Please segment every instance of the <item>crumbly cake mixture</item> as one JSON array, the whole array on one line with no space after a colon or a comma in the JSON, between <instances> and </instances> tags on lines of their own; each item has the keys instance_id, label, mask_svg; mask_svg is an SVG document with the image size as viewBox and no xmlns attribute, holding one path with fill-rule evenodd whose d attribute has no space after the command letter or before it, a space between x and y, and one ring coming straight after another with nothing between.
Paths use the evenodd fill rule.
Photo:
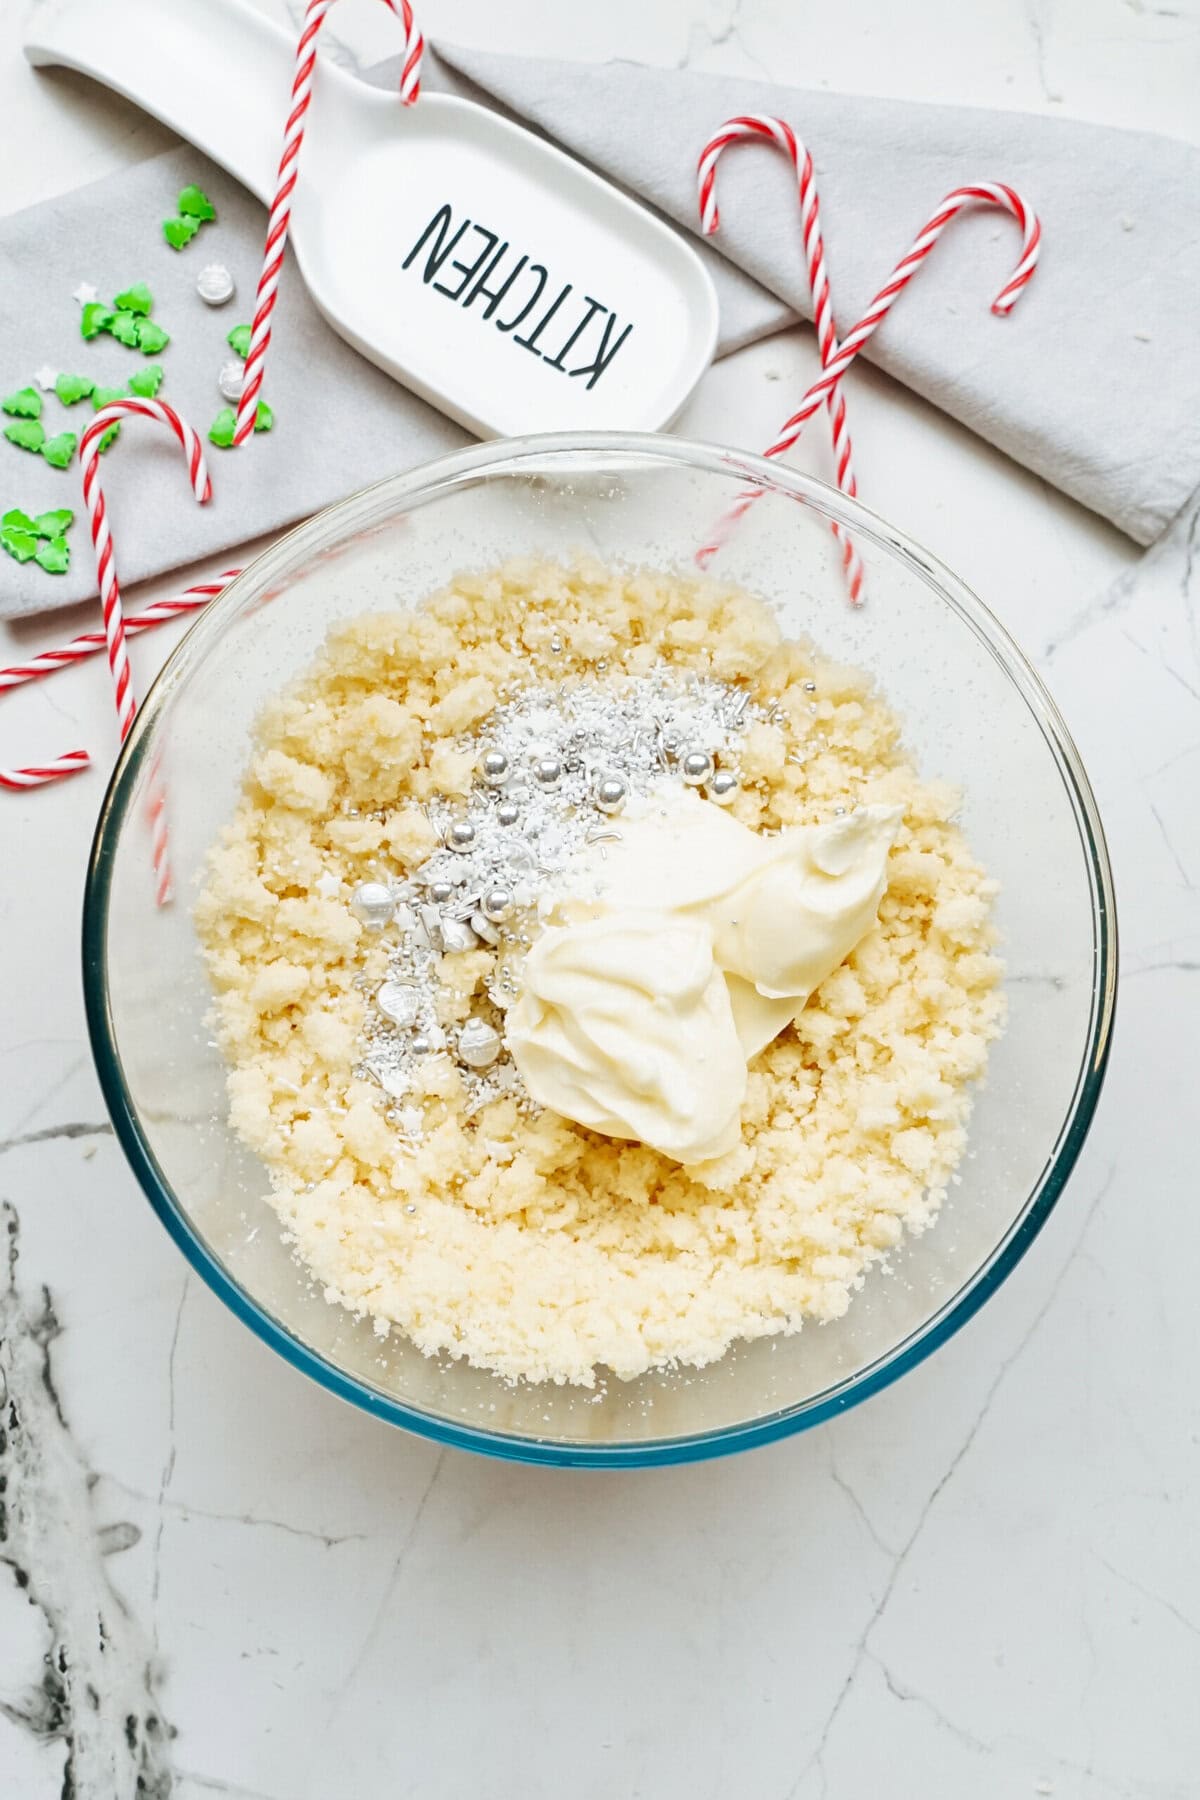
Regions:
<instances>
[{"instance_id":1,"label":"crumbly cake mixture","mask_svg":"<svg viewBox=\"0 0 1200 1800\"><path fill-rule=\"evenodd\" d=\"M655 1366L710 1363L733 1343L840 1317L868 1267L935 1218L964 1147L970 1090L1003 1019L989 881L954 822L955 791L920 780L904 754L898 721L861 672L823 660L806 642L783 642L775 616L758 601L707 578L523 562L457 580L417 611L367 615L336 626L311 670L264 712L239 809L214 850L195 916L214 987L233 1126L270 1169L272 1206L329 1299L405 1334L425 1353L449 1353L508 1377L594 1385L598 1367L629 1379ZM750 701L737 749L736 817L760 832L827 819L837 807L878 802L904 807L877 927L821 986L799 1018L752 1063L740 1145L714 1163L686 1169L639 1144L608 1139L530 1105L516 1082L482 1095L448 1053L423 1055L399 1104L365 1066L376 991L390 974L387 937L362 925L348 902L358 883L412 873L440 849L433 822L446 802L464 807L477 781L477 740L492 715L532 681L656 679L663 668L727 684ZM443 959L437 1023L448 1033L493 1000L497 954L485 943Z\"/></svg>"}]
</instances>

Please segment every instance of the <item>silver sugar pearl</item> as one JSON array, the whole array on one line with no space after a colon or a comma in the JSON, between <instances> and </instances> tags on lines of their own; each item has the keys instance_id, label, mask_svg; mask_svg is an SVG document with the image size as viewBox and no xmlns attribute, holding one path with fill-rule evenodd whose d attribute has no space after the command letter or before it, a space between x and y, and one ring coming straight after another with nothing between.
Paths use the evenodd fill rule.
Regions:
<instances>
[{"instance_id":1,"label":"silver sugar pearl","mask_svg":"<svg viewBox=\"0 0 1200 1800\"><path fill-rule=\"evenodd\" d=\"M481 911L487 920L495 924L501 923L508 919L513 909L513 899L510 891L502 887L496 887L484 892L481 903Z\"/></svg>"},{"instance_id":2,"label":"silver sugar pearl","mask_svg":"<svg viewBox=\"0 0 1200 1800\"><path fill-rule=\"evenodd\" d=\"M452 822L446 831L445 840L447 848L458 853L468 853L474 846L476 838L475 826L468 820L460 819Z\"/></svg>"},{"instance_id":3,"label":"silver sugar pearl","mask_svg":"<svg viewBox=\"0 0 1200 1800\"><path fill-rule=\"evenodd\" d=\"M423 1056L429 1053L432 1047L429 1038L423 1034L416 1034L411 1041L411 1048L414 1054Z\"/></svg>"},{"instance_id":4,"label":"silver sugar pearl","mask_svg":"<svg viewBox=\"0 0 1200 1800\"><path fill-rule=\"evenodd\" d=\"M501 1039L494 1027L481 1018L473 1017L466 1022L459 1033L457 1048L459 1059L472 1069L486 1069L496 1061L501 1049Z\"/></svg>"},{"instance_id":5,"label":"silver sugar pearl","mask_svg":"<svg viewBox=\"0 0 1200 1800\"><path fill-rule=\"evenodd\" d=\"M732 803L739 789L739 781L737 776L732 770L723 768L716 771L709 780L706 787L707 798L720 805L728 805Z\"/></svg>"},{"instance_id":6,"label":"silver sugar pearl","mask_svg":"<svg viewBox=\"0 0 1200 1800\"><path fill-rule=\"evenodd\" d=\"M453 886L448 880L434 880L429 887L429 895L434 904L443 905L451 900L454 890Z\"/></svg>"},{"instance_id":7,"label":"silver sugar pearl","mask_svg":"<svg viewBox=\"0 0 1200 1800\"><path fill-rule=\"evenodd\" d=\"M503 826L511 826L516 824L520 817L520 807L515 801L507 800L498 805L496 815L499 823Z\"/></svg>"},{"instance_id":8,"label":"silver sugar pearl","mask_svg":"<svg viewBox=\"0 0 1200 1800\"><path fill-rule=\"evenodd\" d=\"M556 787L562 779L563 770L561 760L554 756L543 756L538 758L534 764L533 771L535 781L543 789L550 790Z\"/></svg>"},{"instance_id":9,"label":"silver sugar pearl","mask_svg":"<svg viewBox=\"0 0 1200 1800\"><path fill-rule=\"evenodd\" d=\"M220 306L232 299L236 290L231 272L223 265L214 263L203 266L197 277L196 290L202 301L211 306Z\"/></svg>"},{"instance_id":10,"label":"silver sugar pearl","mask_svg":"<svg viewBox=\"0 0 1200 1800\"><path fill-rule=\"evenodd\" d=\"M240 400L244 379L244 366L239 360L229 360L222 364L218 376L218 386L221 396L231 404L235 404Z\"/></svg>"},{"instance_id":11,"label":"silver sugar pearl","mask_svg":"<svg viewBox=\"0 0 1200 1800\"><path fill-rule=\"evenodd\" d=\"M485 783L490 786L501 786L508 777L510 767L508 756L501 750L493 748L485 751L479 763L479 770Z\"/></svg>"},{"instance_id":12,"label":"silver sugar pearl","mask_svg":"<svg viewBox=\"0 0 1200 1800\"><path fill-rule=\"evenodd\" d=\"M713 771L713 758L707 751L691 750L682 755L681 770L683 781L690 786L700 786L708 780Z\"/></svg>"},{"instance_id":13,"label":"silver sugar pearl","mask_svg":"<svg viewBox=\"0 0 1200 1800\"><path fill-rule=\"evenodd\" d=\"M628 784L622 776L610 773L598 777L594 784L592 798L598 809L607 814L615 814L623 808L628 794Z\"/></svg>"},{"instance_id":14,"label":"silver sugar pearl","mask_svg":"<svg viewBox=\"0 0 1200 1800\"><path fill-rule=\"evenodd\" d=\"M394 980L388 980L381 985L375 996L376 1005L381 1013L400 1029L410 1029L416 1022L420 1009L420 995L414 986Z\"/></svg>"},{"instance_id":15,"label":"silver sugar pearl","mask_svg":"<svg viewBox=\"0 0 1200 1800\"><path fill-rule=\"evenodd\" d=\"M816 693L817 683L813 680L808 680L803 683L804 691L810 693Z\"/></svg>"},{"instance_id":16,"label":"silver sugar pearl","mask_svg":"<svg viewBox=\"0 0 1200 1800\"><path fill-rule=\"evenodd\" d=\"M391 891L386 885L378 882L362 882L353 890L350 902L351 910L361 923L373 930L381 930L389 924L394 914L395 904Z\"/></svg>"}]
</instances>

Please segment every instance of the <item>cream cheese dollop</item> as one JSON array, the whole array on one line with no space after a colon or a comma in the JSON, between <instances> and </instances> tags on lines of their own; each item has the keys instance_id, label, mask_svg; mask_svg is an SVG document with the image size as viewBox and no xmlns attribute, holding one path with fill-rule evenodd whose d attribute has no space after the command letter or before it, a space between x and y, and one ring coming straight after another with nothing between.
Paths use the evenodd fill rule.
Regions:
<instances>
[{"instance_id":1,"label":"cream cheese dollop","mask_svg":"<svg viewBox=\"0 0 1200 1800\"><path fill-rule=\"evenodd\" d=\"M736 1144L748 1062L797 1015L812 993L874 925L886 884L886 860L902 815L897 807L864 806L822 825L793 827L772 836L759 835L696 795L674 789L620 819L618 839L594 846L527 957L521 994L505 1023L510 1051L533 1099L571 1119L614 1137L638 1139L685 1165L710 1160Z\"/></svg>"}]
</instances>

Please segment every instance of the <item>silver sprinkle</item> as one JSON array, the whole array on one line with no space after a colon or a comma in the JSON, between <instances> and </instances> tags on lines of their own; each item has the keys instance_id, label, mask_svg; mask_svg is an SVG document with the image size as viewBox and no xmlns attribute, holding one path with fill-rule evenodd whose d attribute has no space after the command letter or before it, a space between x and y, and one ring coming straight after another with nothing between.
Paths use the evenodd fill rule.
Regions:
<instances>
[{"instance_id":1,"label":"silver sprinkle","mask_svg":"<svg viewBox=\"0 0 1200 1800\"><path fill-rule=\"evenodd\" d=\"M520 807L516 802L509 800L501 802L497 809L497 820L503 826L509 827L516 824L520 817Z\"/></svg>"},{"instance_id":2,"label":"silver sprinkle","mask_svg":"<svg viewBox=\"0 0 1200 1800\"><path fill-rule=\"evenodd\" d=\"M806 692L811 693L816 692L817 686L815 680L806 680L803 685Z\"/></svg>"},{"instance_id":3,"label":"silver sprinkle","mask_svg":"<svg viewBox=\"0 0 1200 1800\"><path fill-rule=\"evenodd\" d=\"M379 1011L395 1025L402 1029L409 1029L415 1024L420 1011L420 995L414 986L394 980L388 980L381 985L374 998Z\"/></svg>"},{"instance_id":4,"label":"silver sprinkle","mask_svg":"<svg viewBox=\"0 0 1200 1800\"><path fill-rule=\"evenodd\" d=\"M444 905L451 900L454 890L453 885L445 880L436 880L430 884L428 892L432 901L439 905Z\"/></svg>"},{"instance_id":5,"label":"silver sprinkle","mask_svg":"<svg viewBox=\"0 0 1200 1800\"><path fill-rule=\"evenodd\" d=\"M382 930L392 919L395 909L395 902L388 887L378 882L363 882L354 889L350 902L351 910L364 925L373 930Z\"/></svg>"},{"instance_id":6,"label":"silver sprinkle","mask_svg":"<svg viewBox=\"0 0 1200 1800\"><path fill-rule=\"evenodd\" d=\"M223 305L233 298L236 290L234 280L228 268L221 264L214 263L203 266L196 279L196 290L201 300L212 307Z\"/></svg>"},{"instance_id":7,"label":"silver sprinkle","mask_svg":"<svg viewBox=\"0 0 1200 1800\"><path fill-rule=\"evenodd\" d=\"M446 847L457 853L466 853L474 847L476 836L475 825L466 819L458 819L451 822L445 836Z\"/></svg>"},{"instance_id":8,"label":"silver sprinkle","mask_svg":"<svg viewBox=\"0 0 1200 1800\"><path fill-rule=\"evenodd\" d=\"M482 897L481 910L485 918L490 922L496 924L502 923L511 915L513 908L513 896L507 888L496 887L487 891Z\"/></svg>"},{"instance_id":9,"label":"silver sprinkle","mask_svg":"<svg viewBox=\"0 0 1200 1800\"><path fill-rule=\"evenodd\" d=\"M603 774L598 776L594 784L592 797L597 808L605 813L612 814L620 811L624 805L628 795L628 784L624 777L616 774Z\"/></svg>"},{"instance_id":10,"label":"silver sprinkle","mask_svg":"<svg viewBox=\"0 0 1200 1800\"><path fill-rule=\"evenodd\" d=\"M502 751L494 747L486 750L480 760L479 766L480 772L486 784L490 786L502 786L509 775L509 757Z\"/></svg>"},{"instance_id":11,"label":"silver sprinkle","mask_svg":"<svg viewBox=\"0 0 1200 1800\"><path fill-rule=\"evenodd\" d=\"M218 376L218 386L221 396L231 404L235 404L240 400L244 381L244 365L238 360L228 360L221 365Z\"/></svg>"},{"instance_id":12,"label":"silver sprinkle","mask_svg":"<svg viewBox=\"0 0 1200 1800\"><path fill-rule=\"evenodd\" d=\"M544 789L550 790L556 787L562 779L563 769L561 760L554 756L542 756L536 760L533 771L535 782Z\"/></svg>"},{"instance_id":13,"label":"silver sprinkle","mask_svg":"<svg viewBox=\"0 0 1200 1800\"><path fill-rule=\"evenodd\" d=\"M737 775L731 770L723 768L715 771L706 786L707 797L720 805L730 805L735 798L740 785Z\"/></svg>"},{"instance_id":14,"label":"silver sprinkle","mask_svg":"<svg viewBox=\"0 0 1200 1800\"><path fill-rule=\"evenodd\" d=\"M471 928L479 939L491 946L497 946L501 941L499 932L483 913L477 911L472 914L469 921Z\"/></svg>"},{"instance_id":15,"label":"silver sprinkle","mask_svg":"<svg viewBox=\"0 0 1200 1800\"><path fill-rule=\"evenodd\" d=\"M685 753L682 758L681 769L683 779L686 784L692 786L699 786L706 782L713 772L713 758L707 751L693 750Z\"/></svg>"},{"instance_id":16,"label":"silver sprinkle","mask_svg":"<svg viewBox=\"0 0 1200 1800\"><path fill-rule=\"evenodd\" d=\"M441 924L441 936L444 953L455 954L471 950L478 946L475 933L465 921L451 917L443 917Z\"/></svg>"},{"instance_id":17,"label":"silver sprinkle","mask_svg":"<svg viewBox=\"0 0 1200 1800\"><path fill-rule=\"evenodd\" d=\"M480 1069L490 1067L496 1060L501 1050L501 1040L498 1032L487 1021L473 1016L463 1025L458 1038L458 1056L469 1068Z\"/></svg>"},{"instance_id":18,"label":"silver sprinkle","mask_svg":"<svg viewBox=\"0 0 1200 1800\"><path fill-rule=\"evenodd\" d=\"M411 1047L414 1054L420 1056L428 1055L432 1047L429 1037L423 1034L418 1034L411 1040Z\"/></svg>"}]
</instances>

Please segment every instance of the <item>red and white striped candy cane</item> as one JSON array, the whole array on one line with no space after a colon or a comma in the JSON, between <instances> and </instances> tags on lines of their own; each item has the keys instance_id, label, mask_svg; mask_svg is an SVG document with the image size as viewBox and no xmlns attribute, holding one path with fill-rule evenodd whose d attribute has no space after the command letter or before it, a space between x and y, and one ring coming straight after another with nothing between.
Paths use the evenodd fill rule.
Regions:
<instances>
[{"instance_id":1,"label":"red and white striped candy cane","mask_svg":"<svg viewBox=\"0 0 1200 1800\"><path fill-rule=\"evenodd\" d=\"M90 759L86 749L68 751L48 764L12 769L0 768L0 789L16 791L50 784L81 771L89 765Z\"/></svg>"},{"instance_id":2,"label":"red and white striped candy cane","mask_svg":"<svg viewBox=\"0 0 1200 1800\"><path fill-rule=\"evenodd\" d=\"M252 433L263 377L265 358L271 339L271 325L289 232L292 196L297 182L299 161L316 68L316 40L333 0L308 0L297 51L290 110L286 123L275 192L270 209L264 255L233 440L235 446L243 445ZM384 0L402 21L405 37L405 55L400 82L400 98L405 105L415 104L420 92L419 71L425 45L408 0Z\"/></svg>"},{"instance_id":3,"label":"red and white striped candy cane","mask_svg":"<svg viewBox=\"0 0 1200 1800\"><path fill-rule=\"evenodd\" d=\"M1041 227L1038 216L1018 192L1003 183L981 182L957 187L946 196L859 321L846 334L837 353L808 390L794 414L785 421L778 438L763 454L771 458L786 454L798 440L808 420L820 409L909 282L913 279L948 225L966 208L978 204L992 205L1010 214L1022 229L1022 250L1017 265L992 302L991 311L1002 318L1012 310L1033 277L1040 255ZM727 538L730 529L762 494L762 489L748 490L729 512L714 541L700 550L697 560L705 564Z\"/></svg>"},{"instance_id":4,"label":"red and white striped candy cane","mask_svg":"<svg viewBox=\"0 0 1200 1800\"><path fill-rule=\"evenodd\" d=\"M739 115L729 119L703 149L697 164L699 208L703 233L711 236L718 228L720 216L715 193L715 169L724 150L733 143L760 138L773 144L789 156L796 174L805 257L822 368L828 368L840 347L836 336L812 156L786 121L770 115ZM853 498L858 494L844 400L839 385L827 394L838 487ZM835 522L830 528L840 544L851 603L862 603L864 568L850 536Z\"/></svg>"},{"instance_id":5,"label":"red and white striped candy cane","mask_svg":"<svg viewBox=\"0 0 1200 1800\"><path fill-rule=\"evenodd\" d=\"M121 741L126 739L137 710L126 646L126 632L105 501L98 474L100 440L111 425L130 415L147 417L170 427L186 456L192 489L199 504L211 499L211 486L199 435L168 404L157 400L132 397L118 400L100 410L83 433L80 448L84 494L96 556L106 644L114 688ZM165 816L157 778L152 769L149 787L149 805L152 829L152 857L158 903L165 904L171 893Z\"/></svg>"},{"instance_id":6,"label":"red and white striped candy cane","mask_svg":"<svg viewBox=\"0 0 1200 1800\"><path fill-rule=\"evenodd\" d=\"M64 646L40 653L27 663L0 668L0 692L17 687L84 660L106 647L105 632L82 633ZM223 590L240 569L225 570L214 581L192 585L177 596L154 602L137 614L125 616L123 621L125 638L137 635L171 619L202 609Z\"/></svg>"}]
</instances>

